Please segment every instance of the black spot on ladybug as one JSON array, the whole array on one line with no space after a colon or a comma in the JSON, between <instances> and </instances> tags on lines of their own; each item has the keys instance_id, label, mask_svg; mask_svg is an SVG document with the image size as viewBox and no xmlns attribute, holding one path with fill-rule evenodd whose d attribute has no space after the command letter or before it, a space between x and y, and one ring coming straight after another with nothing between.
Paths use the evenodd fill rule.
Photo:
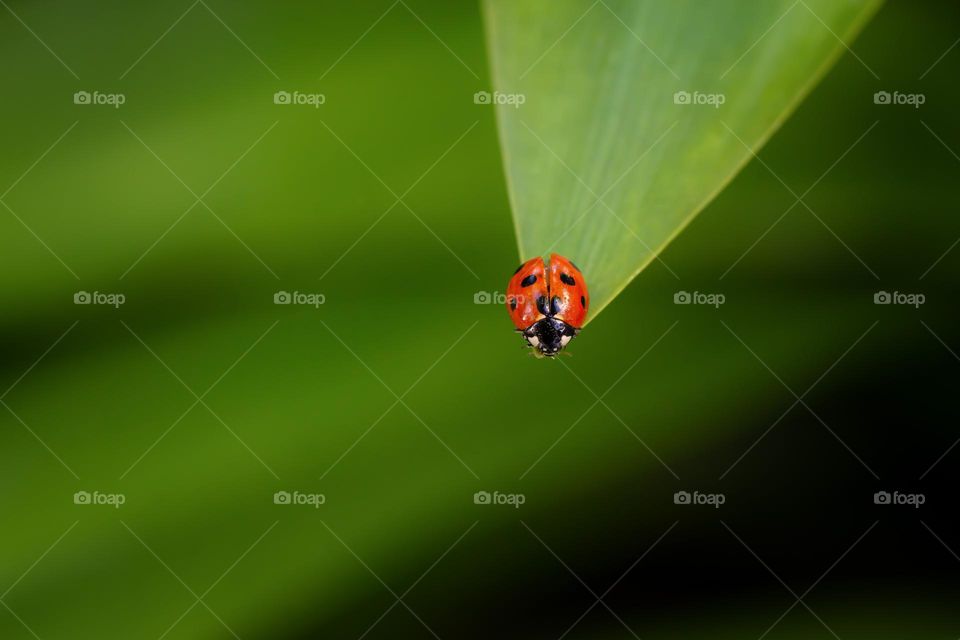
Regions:
<instances>
[{"instance_id":1,"label":"black spot on ladybug","mask_svg":"<svg viewBox=\"0 0 960 640\"><path fill-rule=\"evenodd\" d=\"M510 305L511 311L516 310L517 306L517 302L516 298L511 298L510 301Z\"/></svg>"},{"instance_id":2,"label":"black spot on ladybug","mask_svg":"<svg viewBox=\"0 0 960 640\"><path fill-rule=\"evenodd\" d=\"M586 301L584 296L581 296L580 300L582 308L586 308Z\"/></svg>"},{"instance_id":3,"label":"black spot on ladybug","mask_svg":"<svg viewBox=\"0 0 960 640\"><path fill-rule=\"evenodd\" d=\"M519 266L518 266L514 273L515 276L521 269L522 269L524 265L522 264Z\"/></svg>"},{"instance_id":4,"label":"black spot on ladybug","mask_svg":"<svg viewBox=\"0 0 960 640\"><path fill-rule=\"evenodd\" d=\"M553 296L551 303L551 308L553 315L560 314L563 310L563 305L560 296Z\"/></svg>"},{"instance_id":5,"label":"black spot on ladybug","mask_svg":"<svg viewBox=\"0 0 960 640\"><path fill-rule=\"evenodd\" d=\"M576 283L574 278L565 273L561 273L560 278L562 282L570 286L574 286Z\"/></svg>"},{"instance_id":6,"label":"black spot on ladybug","mask_svg":"<svg viewBox=\"0 0 960 640\"><path fill-rule=\"evenodd\" d=\"M537 280L537 275L532 274L524 278L521 282L521 287L527 287L533 285Z\"/></svg>"},{"instance_id":7,"label":"black spot on ladybug","mask_svg":"<svg viewBox=\"0 0 960 640\"><path fill-rule=\"evenodd\" d=\"M576 264L571 261L568 262L577 270L577 271L582 273L580 269Z\"/></svg>"},{"instance_id":8,"label":"black spot on ladybug","mask_svg":"<svg viewBox=\"0 0 960 640\"><path fill-rule=\"evenodd\" d=\"M541 295L537 297L536 302L537 308L540 313L544 315L548 315L549 311L547 307L547 300L545 296Z\"/></svg>"}]
</instances>

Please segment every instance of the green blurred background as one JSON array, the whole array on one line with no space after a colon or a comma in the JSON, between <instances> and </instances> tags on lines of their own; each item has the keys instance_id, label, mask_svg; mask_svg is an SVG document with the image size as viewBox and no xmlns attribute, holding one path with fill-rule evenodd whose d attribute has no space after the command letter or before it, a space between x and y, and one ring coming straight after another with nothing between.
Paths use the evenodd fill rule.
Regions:
<instances>
[{"instance_id":1,"label":"green blurred background","mask_svg":"<svg viewBox=\"0 0 960 640\"><path fill-rule=\"evenodd\" d=\"M1 10L0 295L2 299L0 442L0 638L557 638L902 638L956 638L960 530L954 517L960 332L955 321L960 229L958 89L960 8L937 2L890 1L761 154L673 244L652 265L576 340L567 359L542 362L526 356L501 305L475 303L478 292L499 293L518 262L491 107L473 104L473 93L490 89L481 14L475 3L385 2L237 5L218 3L5 3ZM873 305L878 290L924 293L923 307ZM721 308L672 304L679 290L724 293ZM873 104L880 90L925 94L921 108ZM872 503L876 491L924 494L920 509ZM676 491L724 494L722 508L673 504ZM277 291L322 293L321 307L273 304ZM124 294L122 307L73 304L77 291ZM76 91L124 94L123 106L73 104ZM323 106L274 104L277 91L325 95ZM523 506L474 504L477 491L524 495ZM123 495L122 507L74 503L80 491ZM322 506L275 504L276 492L324 495ZM796 202L774 173L803 198L814 214Z\"/></svg>"}]
</instances>

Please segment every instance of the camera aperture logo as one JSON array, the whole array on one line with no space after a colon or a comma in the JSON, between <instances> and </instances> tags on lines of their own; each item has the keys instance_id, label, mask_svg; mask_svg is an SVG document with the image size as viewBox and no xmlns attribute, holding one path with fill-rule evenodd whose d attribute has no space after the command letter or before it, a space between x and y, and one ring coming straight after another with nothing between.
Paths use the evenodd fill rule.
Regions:
<instances>
[{"instance_id":1,"label":"camera aperture logo","mask_svg":"<svg viewBox=\"0 0 960 640\"><path fill-rule=\"evenodd\" d=\"M326 498L324 494L318 493L305 493L298 491L289 492L287 491L277 491L273 496L273 503L277 505L308 506L317 509L326 502Z\"/></svg>"},{"instance_id":2,"label":"camera aperture logo","mask_svg":"<svg viewBox=\"0 0 960 640\"><path fill-rule=\"evenodd\" d=\"M902 305L911 306L918 308L925 303L925 295L921 293L904 293L896 291L892 292L882 291L874 292L874 304L881 305Z\"/></svg>"},{"instance_id":3,"label":"camera aperture logo","mask_svg":"<svg viewBox=\"0 0 960 640\"><path fill-rule=\"evenodd\" d=\"M673 94L673 102L677 105L698 105L711 106L718 109L726 100L725 94L721 93L705 93L697 91L692 92L684 91L678 91Z\"/></svg>"},{"instance_id":4,"label":"camera aperture logo","mask_svg":"<svg viewBox=\"0 0 960 640\"><path fill-rule=\"evenodd\" d=\"M725 295L720 293L707 293L696 291L692 292L682 291L678 291L673 295L674 304L683 305L705 305L717 308L725 303Z\"/></svg>"},{"instance_id":5,"label":"camera aperture logo","mask_svg":"<svg viewBox=\"0 0 960 640\"><path fill-rule=\"evenodd\" d=\"M673 503L679 505L706 505L718 508L726 502L725 494L721 493L702 493L698 491L689 492L687 491L679 491L673 494Z\"/></svg>"},{"instance_id":6,"label":"camera aperture logo","mask_svg":"<svg viewBox=\"0 0 960 640\"><path fill-rule=\"evenodd\" d=\"M518 108L526 102L525 94L519 93L504 93L497 91L492 92L484 91L479 91L474 94L473 98L474 104L483 105L509 105Z\"/></svg>"},{"instance_id":7,"label":"camera aperture logo","mask_svg":"<svg viewBox=\"0 0 960 640\"><path fill-rule=\"evenodd\" d=\"M874 104L881 105L909 105L917 109L926 102L925 94L919 93L902 93L898 91L889 92L887 91L877 91L873 97Z\"/></svg>"},{"instance_id":8,"label":"camera aperture logo","mask_svg":"<svg viewBox=\"0 0 960 640\"><path fill-rule=\"evenodd\" d=\"M904 493L897 491L889 492L883 491L874 492L873 501L875 505L903 505L918 508L926 502L925 494L919 493Z\"/></svg>"},{"instance_id":9,"label":"camera aperture logo","mask_svg":"<svg viewBox=\"0 0 960 640\"><path fill-rule=\"evenodd\" d=\"M126 102L126 98L125 94L119 93L102 93L98 91L89 92L81 90L73 93L73 103L77 105L91 106L111 106L117 109Z\"/></svg>"},{"instance_id":10,"label":"camera aperture logo","mask_svg":"<svg viewBox=\"0 0 960 640\"><path fill-rule=\"evenodd\" d=\"M125 303L126 299L124 294L116 293L77 291L73 297L74 304L81 305L100 305L111 306L118 308Z\"/></svg>"},{"instance_id":11,"label":"camera aperture logo","mask_svg":"<svg viewBox=\"0 0 960 640\"><path fill-rule=\"evenodd\" d=\"M73 494L73 503L76 505L90 506L88 505L99 506L111 506L118 509L126 502L126 498L124 494L120 493L104 493L97 491L90 492L86 491L79 491Z\"/></svg>"},{"instance_id":12,"label":"camera aperture logo","mask_svg":"<svg viewBox=\"0 0 960 640\"><path fill-rule=\"evenodd\" d=\"M273 103L277 105L287 105L310 106L317 109L326 102L325 94L319 93L303 93L299 91L287 92L289 91L276 91L273 96Z\"/></svg>"},{"instance_id":13,"label":"camera aperture logo","mask_svg":"<svg viewBox=\"0 0 960 640\"><path fill-rule=\"evenodd\" d=\"M308 293L296 291L291 292L283 291L279 291L274 294L274 304L279 305L301 305L312 306L317 309L321 305L325 304L325 295L321 293Z\"/></svg>"},{"instance_id":14,"label":"camera aperture logo","mask_svg":"<svg viewBox=\"0 0 960 640\"><path fill-rule=\"evenodd\" d=\"M479 491L473 494L473 502L477 505L509 505L517 509L526 502L525 494L517 493L502 493L498 491L489 492L487 491Z\"/></svg>"}]
</instances>

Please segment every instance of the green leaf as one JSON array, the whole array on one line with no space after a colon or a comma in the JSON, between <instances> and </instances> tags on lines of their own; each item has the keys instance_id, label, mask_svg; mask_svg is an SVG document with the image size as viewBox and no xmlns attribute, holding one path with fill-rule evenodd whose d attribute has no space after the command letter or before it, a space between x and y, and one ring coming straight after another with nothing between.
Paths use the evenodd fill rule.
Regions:
<instances>
[{"instance_id":1,"label":"green leaf","mask_svg":"<svg viewBox=\"0 0 960 640\"><path fill-rule=\"evenodd\" d=\"M818 81L880 5L880 0L785 0L724 2L636 0L485 0L486 13L498 122L521 259L556 251L574 260L586 273L593 300L591 318L613 300L717 194L750 159Z\"/></svg>"}]
</instances>

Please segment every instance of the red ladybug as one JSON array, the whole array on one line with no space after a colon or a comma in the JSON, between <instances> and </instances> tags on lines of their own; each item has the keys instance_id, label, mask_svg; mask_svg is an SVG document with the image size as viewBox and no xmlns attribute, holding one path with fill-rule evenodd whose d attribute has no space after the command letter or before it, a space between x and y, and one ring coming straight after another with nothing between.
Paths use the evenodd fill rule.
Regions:
<instances>
[{"instance_id":1,"label":"red ladybug","mask_svg":"<svg viewBox=\"0 0 960 640\"><path fill-rule=\"evenodd\" d=\"M528 344L543 356L555 356L578 334L585 320L589 304L589 295L582 273L570 260L553 252L548 266L539 255L522 264L515 272L508 285L506 298L507 306L511 319Z\"/></svg>"}]
</instances>

